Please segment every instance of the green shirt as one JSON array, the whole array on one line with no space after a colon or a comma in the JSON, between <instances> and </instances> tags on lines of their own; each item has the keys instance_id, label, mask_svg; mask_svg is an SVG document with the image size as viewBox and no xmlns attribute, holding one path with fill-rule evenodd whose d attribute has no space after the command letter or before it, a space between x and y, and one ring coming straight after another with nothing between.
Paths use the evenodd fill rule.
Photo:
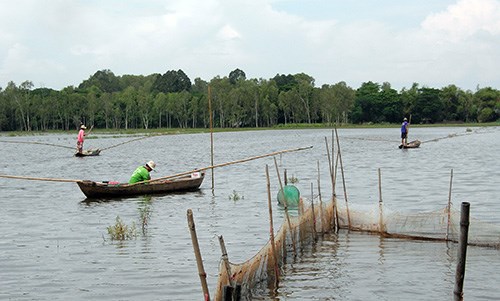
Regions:
<instances>
[{"instance_id":1,"label":"green shirt","mask_svg":"<svg viewBox=\"0 0 500 301\"><path fill-rule=\"evenodd\" d=\"M143 166L141 166L137 168L132 175L129 181L129 184L131 184L147 180L150 180L150 176L149 171Z\"/></svg>"}]
</instances>

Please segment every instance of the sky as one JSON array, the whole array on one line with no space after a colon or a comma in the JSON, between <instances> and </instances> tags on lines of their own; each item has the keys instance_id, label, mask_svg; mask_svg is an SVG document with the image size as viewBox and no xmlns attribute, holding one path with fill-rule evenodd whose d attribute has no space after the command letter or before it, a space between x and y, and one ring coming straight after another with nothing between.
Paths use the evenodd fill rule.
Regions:
<instances>
[{"instance_id":1,"label":"sky","mask_svg":"<svg viewBox=\"0 0 500 301\"><path fill-rule=\"evenodd\" d=\"M42 87L60 90L68 86L76 86L100 70L109 69L116 75L147 75L181 69L193 81L196 77L208 81L217 76L223 77L238 68L245 72L247 79L254 78L270 79L278 74L306 73L314 78L316 87L343 82L356 90L364 82L389 83L397 90L411 87L413 83L432 88L441 88L452 84L464 90L474 91L478 88L489 87L500 89L500 0L246 0L4 0L0 0L0 87L4 89L11 80L17 85L30 80L36 89Z\"/></svg>"}]
</instances>

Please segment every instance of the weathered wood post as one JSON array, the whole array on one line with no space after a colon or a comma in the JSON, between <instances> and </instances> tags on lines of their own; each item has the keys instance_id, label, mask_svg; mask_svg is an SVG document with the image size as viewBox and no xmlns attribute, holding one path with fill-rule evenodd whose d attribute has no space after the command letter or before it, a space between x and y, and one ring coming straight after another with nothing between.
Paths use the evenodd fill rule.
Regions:
<instances>
[{"instance_id":1,"label":"weathered wood post","mask_svg":"<svg viewBox=\"0 0 500 301\"><path fill-rule=\"evenodd\" d=\"M187 215L188 223L191 235L192 242L198 269L200 279L203 293L204 297L204 300L210 300L209 292L207 283L206 278L206 274L204 268L200 250L196 233L192 210L188 208Z\"/></svg>"},{"instance_id":2,"label":"weathered wood post","mask_svg":"<svg viewBox=\"0 0 500 301\"><path fill-rule=\"evenodd\" d=\"M462 202L461 210L460 227L460 236L458 246L458 258L455 279L454 296L456 301L463 300L463 286L465 273L466 255L468 241L469 219L470 207L470 203L466 202Z\"/></svg>"},{"instance_id":3,"label":"weathered wood post","mask_svg":"<svg viewBox=\"0 0 500 301\"><path fill-rule=\"evenodd\" d=\"M450 240L449 239L449 232L451 220L451 197L452 187L453 173L453 169L451 169L450 183L449 188L449 194L447 210L447 218L448 216L447 224L446 241Z\"/></svg>"}]
</instances>

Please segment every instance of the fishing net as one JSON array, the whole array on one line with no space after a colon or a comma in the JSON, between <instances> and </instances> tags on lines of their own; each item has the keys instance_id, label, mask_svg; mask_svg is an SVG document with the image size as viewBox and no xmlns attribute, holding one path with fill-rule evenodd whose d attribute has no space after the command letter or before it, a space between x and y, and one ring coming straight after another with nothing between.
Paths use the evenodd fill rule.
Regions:
<instances>
[{"instance_id":1,"label":"fishing net","mask_svg":"<svg viewBox=\"0 0 500 301\"><path fill-rule=\"evenodd\" d=\"M276 287L282 267L286 264L287 257L296 256L298 251L301 247L311 243L316 237L317 233L330 231L333 223L333 199L326 203L313 204L306 209L301 199L299 203L298 216L289 215L275 235L274 240L274 249L271 240L254 256L250 259L242 263L237 264L228 262L228 268L225 261L221 261L219 269L219 275L216 290L214 296L214 300L224 300L224 288L230 286L241 285L241 295L243 300L250 299L253 292L271 290Z\"/></svg>"},{"instance_id":2,"label":"fishing net","mask_svg":"<svg viewBox=\"0 0 500 301\"><path fill-rule=\"evenodd\" d=\"M346 205L338 204L338 217L339 227L357 231L376 232L388 237L417 239L426 240L437 240L458 242L460 233L460 212L452 208L449 215L447 208L444 208L432 211L412 213L410 212L386 211L382 208L378 207L363 210L350 208L348 216ZM468 244L477 246L499 248L500 250L500 226L480 221L470 217L468 235Z\"/></svg>"},{"instance_id":3,"label":"fishing net","mask_svg":"<svg viewBox=\"0 0 500 301\"><path fill-rule=\"evenodd\" d=\"M316 239L318 233L332 231L334 222L338 223L338 227L352 231L372 232L388 237L411 239L445 241L458 242L460 231L460 212L452 210L449 215L446 208L428 212L408 213L386 210L380 205L369 208L351 208L348 212L346 204L341 204L334 198L327 203L318 203L311 202L311 206L304 206L303 199L300 199L297 216L288 215L289 223L286 218L274 238L275 252L270 241L252 258L240 264L221 261L218 280L214 300L224 300L224 289L228 287L241 286L241 299L250 300L253 293L259 295L273 290L277 285L280 273L288 258L299 255L302 247L309 244ZM500 248L500 226L487 223L474 219L470 219L468 241L469 245L485 247Z\"/></svg>"}]
</instances>

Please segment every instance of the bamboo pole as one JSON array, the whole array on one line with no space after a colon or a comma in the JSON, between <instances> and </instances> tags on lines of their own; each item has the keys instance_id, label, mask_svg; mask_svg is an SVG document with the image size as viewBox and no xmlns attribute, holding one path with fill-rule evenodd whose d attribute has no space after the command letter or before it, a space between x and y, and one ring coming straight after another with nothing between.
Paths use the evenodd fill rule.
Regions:
<instances>
[{"instance_id":1,"label":"bamboo pole","mask_svg":"<svg viewBox=\"0 0 500 301\"><path fill-rule=\"evenodd\" d=\"M337 231L339 227L339 221L338 216L339 216L338 212L338 208L336 194L336 183L337 177L338 163L339 157L337 154L336 158L334 153L331 154L332 158L332 162L333 176L332 174L333 182L332 186L333 196L333 203L335 215L336 229ZM334 132L332 129L332 144L335 144L333 133ZM335 160L335 164L333 164L334 158ZM334 149L333 145L332 147L332 151Z\"/></svg>"},{"instance_id":2,"label":"bamboo pole","mask_svg":"<svg viewBox=\"0 0 500 301\"><path fill-rule=\"evenodd\" d=\"M211 104L211 87L209 84L208 89L208 95L209 115L210 132L211 148L211 166L214 166L214 156L213 137L213 114ZM214 189L214 168L211 168L212 182L212 193Z\"/></svg>"},{"instance_id":3,"label":"bamboo pole","mask_svg":"<svg viewBox=\"0 0 500 301\"><path fill-rule=\"evenodd\" d=\"M147 135L149 136L145 136L137 138L127 141L114 145L110 146L111 147L102 148L101 151L106 150L123 145L129 143L136 141L142 140L148 138L154 137L157 136L162 136L160 135Z\"/></svg>"},{"instance_id":4,"label":"bamboo pole","mask_svg":"<svg viewBox=\"0 0 500 301\"><path fill-rule=\"evenodd\" d=\"M218 236L219 240L222 256L222 261L223 261L226 272L230 286L233 287L234 287L234 283L233 283L231 270L228 258L227 251L225 245L224 240L222 235Z\"/></svg>"},{"instance_id":5,"label":"bamboo pole","mask_svg":"<svg viewBox=\"0 0 500 301\"><path fill-rule=\"evenodd\" d=\"M190 231L191 237L195 255L196 260L200 279L203 293L204 297L204 300L210 300L209 292L206 277L207 276L204 269L203 263L196 233L192 210L188 208L187 213L188 224Z\"/></svg>"},{"instance_id":6,"label":"bamboo pole","mask_svg":"<svg viewBox=\"0 0 500 301\"><path fill-rule=\"evenodd\" d=\"M286 150L280 151L275 152L267 154L251 157L239 160L223 163L202 168L200 168L189 171L163 177L157 178L151 180L143 181L131 184L128 184L128 186L133 186L139 184L164 180L176 178L183 176L188 175L194 172L198 172L206 170L230 165L249 161L266 157L273 156L279 154L298 151L309 149L314 146L307 146L309 147L304 147Z\"/></svg>"},{"instance_id":7,"label":"bamboo pole","mask_svg":"<svg viewBox=\"0 0 500 301\"><path fill-rule=\"evenodd\" d=\"M331 150L332 162L333 162L335 158L335 153L334 151L335 149L334 144L335 146L334 139L334 130L332 130L332 145ZM336 181L336 175L333 171L332 175L333 179L333 183L337 182ZM335 194L335 186L333 186L333 194ZM332 164L332 169L334 168L333 163Z\"/></svg>"},{"instance_id":8,"label":"bamboo pole","mask_svg":"<svg viewBox=\"0 0 500 301\"><path fill-rule=\"evenodd\" d=\"M385 231L385 229L383 221L383 202L382 198L381 179L381 171L379 167L378 169L378 176L379 200L379 229L380 233L384 233Z\"/></svg>"},{"instance_id":9,"label":"bamboo pole","mask_svg":"<svg viewBox=\"0 0 500 301\"><path fill-rule=\"evenodd\" d=\"M316 221L314 205L313 185L313 184L311 181L311 206L313 222L313 239L316 240Z\"/></svg>"},{"instance_id":10,"label":"bamboo pole","mask_svg":"<svg viewBox=\"0 0 500 301\"><path fill-rule=\"evenodd\" d=\"M325 141L328 160L329 166L330 177L332 185L332 214L334 215L332 220L334 223L331 227L337 230L338 228L338 218L336 202L335 193L335 182L333 172L333 167L331 158L330 154L330 150L327 137L325 137Z\"/></svg>"},{"instance_id":11,"label":"bamboo pole","mask_svg":"<svg viewBox=\"0 0 500 301\"><path fill-rule=\"evenodd\" d=\"M280 188L283 194L284 200L284 206L286 218L290 233L290 235L292 242L294 254L294 257L297 257L297 253L295 241L295 234L292 228L290 219L288 211L288 208L286 196L281 179L279 170L276 159L274 156L274 161L280 186Z\"/></svg>"},{"instance_id":12,"label":"bamboo pole","mask_svg":"<svg viewBox=\"0 0 500 301\"><path fill-rule=\"evenodd\" d=\"M460 227L460 236L457 255L458 259L455 277L455 281L454 292L455 300L463 300L463 286L465 274L466 256L468 240L469 223L470 207L470 203L466 202L462 202L461 210Z\"/></svg>"},{"instance_id":13,"label":"bamboo pole","mask_svg":"<svg viewBox=\"0 0 500 301\"><path fill-rule=\"evenodd\" d=\"M278 262L277 257L275 244L274 229L273 223L272 204L269 171L268 165L266 163L266 174L267 184L268 206L269 210L270 226L270 233L271 247L275 277L275 282L274 280L275 288L278 288L280 275Z\"/></svg>"},{"instance_id":14,"label":"bamboo pole","mask_svg":"<svg viewBox=\"0 0 500 301\"><path fill-rule=\"evenodd\" d=\"M321 228L321 232L323 233L325 232L324 227L324 223L323 208L321 191L320 186L321 188L320 181L320 173L319 160L317 160L317 166L318 174L317 183L318 189L318 193L320 208L320 214Z\"/></svg>"},{"instance_id":15,"label":"bamboo pole","mask_svg":"<svg viewBox=\"0 0 500 301\"><path fill-rule=\"evenodd\" d=\"M451 195L452 187L453 173L453 169L451 169L450 183L449 188L449 194L447 210L447 218L448 216L447 225L446 239L448 242L449 238L449 233L451 221Z\"/></svg>"},{"instance_id":16,"label":"bamboo pole","mask_svg":"<svg viewBox=\"0 0 500 301\"><path fill-rule=\"evenodd\" d=\"M407 127L407 132L405 140L405 143L408 144L407 139L409 135L409 130L411 122L412 115L410 113L409 121Z\"/></svg>"},{"instance_id":17,"label":"bamboo pole","mask_svg":"<svg viewBox=\"0 0 500 301\"><path fill-rule=\"evenodd\" d=\"M334 194L334 181L333 172L332 161L330 155L330 151L328 142L327 137L325 137L325 141L327 154L329 167L331 181L332 183L332 194Z\"/></svg>"},{"instance_id":18,"label":"bamboo pole","mask_svg":"<svg viewBox=\"0 0 500 301\"><path fill-rule=\"evenodd\" d=\"M24 176L0 175L1 178L3 178L20 179L29 180L46 181L61 182L83 182L83 180L70 179L52 178L31 177Z\"/></svg>"},{"instance_id":19,"label":"bamboo pole","mask_svg":"<svg viewBox=\"0 0 500 301\"><path fill-rule=\"evenodd\" d=\"M341 157L341 153L339 139L337 131L337 129L335 126L336 139L337 141L338 157L340 161L341 171L342 178L343 184L344 194L346 205L346 209L348 221L348 227L350 230L351 226L350 214L349 212L348 201L346 188L345 181L343 166L343 162Z\"/></svg>"},{"instance_id":20,"label":"bamboo pole","mask_svg":"<svg viewBox=\"0 0 500 301\"><path fill-rule=\"evenodd\" d=\"M63 145L59 145L55 144L38 142L22 141L12 141L0 140L0 142L6 143L10 143L27 144L34 144L50 146L59 147L61 148L74 149L74 147L65 146Z\"/></svg>"}]
</instances>

